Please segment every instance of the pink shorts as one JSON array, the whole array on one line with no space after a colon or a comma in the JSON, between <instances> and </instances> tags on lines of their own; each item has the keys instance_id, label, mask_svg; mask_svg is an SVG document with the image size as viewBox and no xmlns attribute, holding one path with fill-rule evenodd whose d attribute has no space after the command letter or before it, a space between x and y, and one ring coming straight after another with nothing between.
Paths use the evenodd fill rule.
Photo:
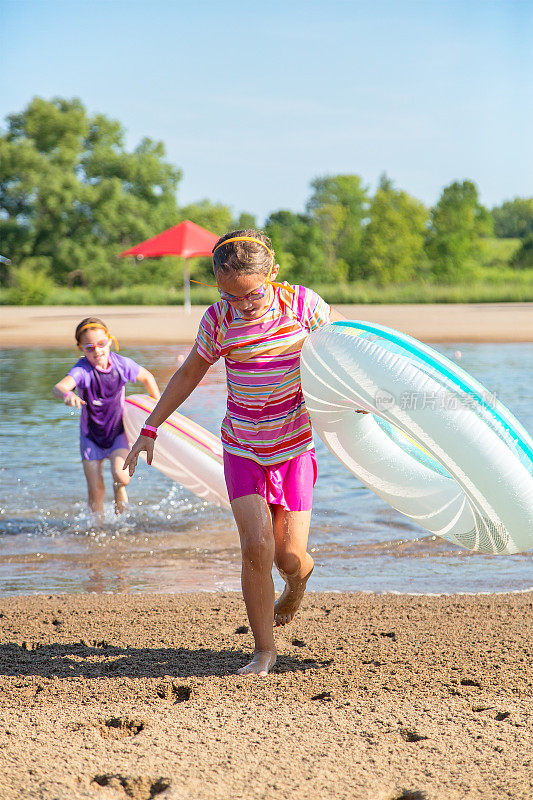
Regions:
<instances>
[{"instance_id":1,"label":"pink shorts","mask_svg":"<svg viewBox=\"0 0 533 800\"><path fill-rule=\"evenodd\" d=\"M223 454L224 472L230 502L247 495L257 494L263 497L268 504L277 504L290 511L312 510L313 489L317 476L317 468L315 451L311 450L281 463L267 466L258 463L250 459L232 454L224 450Z\"/></svg>"}]
</instances>

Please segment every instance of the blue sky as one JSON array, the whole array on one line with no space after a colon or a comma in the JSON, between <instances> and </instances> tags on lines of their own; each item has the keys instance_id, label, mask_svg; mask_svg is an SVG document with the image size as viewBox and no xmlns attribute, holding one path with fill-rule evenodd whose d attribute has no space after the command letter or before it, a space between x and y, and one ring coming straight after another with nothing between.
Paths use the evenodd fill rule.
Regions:
<instances>
[{"instance_id":1,"label":"blue sky","mask_svg":"<svg viewBox=\"0 0 533 800\"><path fill-rule=\"evenodd\" d=\"M261 222L269 212L284 208L303 211L313 177L328 174L359 174L372 190L383 171L398 185L428 204L435 203L444 184L468 178L477 182L483 202L491 206L511 197L533 195L533 0L385 0L252 2L157 0L0 0L3 69L0 117L22 110L33 96L79 97L90 112L101 112L120 121L126 129L128 147L134 147L144 135L164 142L169 160L181 168L184 176L179 189L180 205L205 198L230 205L236 213L250 210Z\"/></svg>"}]
</instances>

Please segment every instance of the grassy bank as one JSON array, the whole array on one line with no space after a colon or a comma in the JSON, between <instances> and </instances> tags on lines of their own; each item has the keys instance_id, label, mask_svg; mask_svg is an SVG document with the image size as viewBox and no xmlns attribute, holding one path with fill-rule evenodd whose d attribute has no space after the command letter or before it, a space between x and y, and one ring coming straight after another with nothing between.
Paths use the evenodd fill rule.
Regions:
<instances>
[{"instance_id":1,"label":"grassy bank","mask_svg":"<svg viewBox=\"0 0 533 800\"><path fill-rule=\"evenodd\" d=\"M533 300L533 269L519 271L502 267L483 269L483 277L461 284L439 284L422 281L414 281L402 285L380 286L369 281L316 285L312 287L330 303L335 304L469 303L499 302L525 302ZM16 297L10 289L0 289L0 305L170 305L182 305L184 297L182 289L171 287L147 285L134 285L115 289L100 287L91 288L81 287L70 288L58 287L49 287L41 292L28 292L26 297L19 292ZM194 287L190 293L193 305L207 305L218 299L218 292L214 289Z\"/></svg>"}]
</instances>

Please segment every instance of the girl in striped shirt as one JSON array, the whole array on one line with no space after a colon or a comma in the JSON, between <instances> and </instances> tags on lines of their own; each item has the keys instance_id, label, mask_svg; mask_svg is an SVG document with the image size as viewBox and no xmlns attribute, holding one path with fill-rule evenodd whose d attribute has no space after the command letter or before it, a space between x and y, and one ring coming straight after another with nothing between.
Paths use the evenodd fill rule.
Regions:
<instances>
[{"instance_id":1,"label":"girl in striped shirt","mask_svg":"<svg viewBox=\"0 0 533 800\"><path fill-rule=\"evenodd\" d=\"M224 454L224 471L230 502L240 535L242 559L242 590L256 646L252 660L239 673L265 676L277 661L272 625L284 625L292 620L302 600L314 563L307 549L313 490L317 472L311 427L300 384L300 352L307 334L330 321L330 308L312 289L275 282L279 270L269 238L253 230L238 230L221 237L213 250L213 266L221 299L208 308L201 322L195 344L183 365L173 376L125 462L133 476L139 453L146 450L148 464L152 459L156 429L188 397L213 363L223 356L226 365L228 401L221 432ZM274 562L287 585L276 603L272 574Z\"/></svg>"}]
</instances>

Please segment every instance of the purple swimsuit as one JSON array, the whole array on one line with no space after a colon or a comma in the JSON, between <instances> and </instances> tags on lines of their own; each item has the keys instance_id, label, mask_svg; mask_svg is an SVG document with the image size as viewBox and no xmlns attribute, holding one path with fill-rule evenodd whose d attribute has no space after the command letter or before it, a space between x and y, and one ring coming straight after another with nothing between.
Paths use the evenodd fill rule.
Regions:
<instances>
[{"instance_id":1,"label":"purple swimsuit","mask_svg":"<svg viewBox=\"0 0 533 800\"><path fill-rule=\"evenodd\" d=\"M80 427L80 448L82 460L101 460L107 457L117 448L128 448L128 443L125 435L122 417L125 397L125 385L128 381L136 382L141 366L131 359L111 352L109 357L111 366L105 371L98 370L91 365L87 358L83 357L72 367L68 374L75 380L79 395L86 403L82 408Z\"/></svg>"}]
</instances>

